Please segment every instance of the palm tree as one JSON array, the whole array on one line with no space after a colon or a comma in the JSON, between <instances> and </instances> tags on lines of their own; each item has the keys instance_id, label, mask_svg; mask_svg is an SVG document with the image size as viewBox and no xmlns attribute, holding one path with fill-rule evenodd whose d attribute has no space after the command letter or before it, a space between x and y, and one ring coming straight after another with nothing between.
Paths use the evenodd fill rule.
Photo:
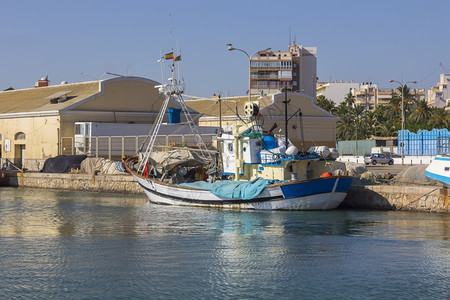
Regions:
<instances>
[{"instance_id":1,"label":"palm tree","mask_svg":"<svg viewBox=\"0 0 450 300\"><path fill-rule=\"evenodd\" d=\"M337 107L335 110L335 114L340 117L343 117L349 113L349 108L345 102L341 102Z\"/></svg>"},{"instance_id":2,"label":"palm tree","mask_svg":"<svg viewBox=\"0 0 450 300\"><path fill-rule=\"evenodd\" d=\"M369 133L372 135L375 134L377 124L379 123L377 113L374 111L367 111L365 117L365 122L367 125L369 129Z\"/></svg>"},{"instance_id":3,"label":"palm tree","mask_svg":"<svg viewBox=\"0 0 450 300\"><path fill-rule=\"evenodd\" d=\"M432 114L429 120L429 124L436 128L436 127L440 129L445 128L449 128L450 122L450 111L446 110L443 108L434 108L432 112Z\"/></svg>"},{"instance_id":4,"label":"palm tree","mask_svg":"<svg viewBox=\"0 0 450 300\"><path fill-rule=\"evenodd\" d=\"M417 101L408 119L412 122L417 123L422 123L429 119L431 117L432 113L431 109L429 105L426 100L422 99L422 100Z\"/></svg>"},{"instance_id":5,"label":"palm tree","mask_svg":"<svg viewBox=\"0 0 450 300\"><path fill-rule=\"evenodd\" d=\"M337 139L342 140L351 140L353 135L354 124L354 121L350 115L348 114L349 115L342 116L337 123Z\"/></svg>"},{"instance_id":6,"label":"palm tree","mask_svg":"<svg viewBox=\"0 0 450 300\"><path fill-rule=\"evenodd\" d=\"M350 92L349 92L344 99L345 104L350 107L353 106L354 106L355 102L355 96Z\"/></svg>"},{"instance_id":7,"label":"palm tree","mask_svg":"<svg viewBox=\"0 0 450 300\"><path fill-rule=\"evenodd\" d=\"M397 90L398 92L394 94L393 95L390 102L395 113L399 113L401 118L402 99L403 101L403 115L406 121L407 117L406 112L408 111L410 106L414 103L414 98L412 94L410 93L410 89L405 83L405 85L398 87Z\"/></svg>"},{"instance_id":8,"label":"palm tree","mask_svg":"<svg viewBox=\"0 0 450 300\"><path fill-rule=\"evenodd\" d=\"M354 123L355 131L355 139L367 138L367 130L368 128L365 122L365 117L366 113L365 108L363 105L356 105L349 110L349 111Z\"/></svg>"},{"instance_id":9,"label":"palm tree","mask_svg":"<svg viewBox=\"0 0 450 300\"><path fill-rule=\"evenodd\" d=\"M319 95L316 99L316 104L327 111L331 113L334 113L335 109L335 105L334 101L328 99L324 96L323 95Z\"/></svg>"},{"instance_id":10,"label":"palm tree","mask_svg":"<svg viewBox=\"0 0 450 300\"><path fill-rule=\"evenodd\" d=\"M387 137L397 136L397 129L392 124L388 122L385 122L380 124L376 127L376 131L377 135Z\"/></svg>"}]
</instances>

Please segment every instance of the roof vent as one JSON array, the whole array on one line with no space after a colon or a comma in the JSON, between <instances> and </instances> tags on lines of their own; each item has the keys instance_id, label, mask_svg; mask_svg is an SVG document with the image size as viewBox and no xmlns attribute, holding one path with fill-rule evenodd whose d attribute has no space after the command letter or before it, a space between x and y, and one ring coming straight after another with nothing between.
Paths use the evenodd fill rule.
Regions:
<instances>
[{"instance_id":1,"label":"roof vent","mask_svg":"<svg viewBox=\"0 0 450 300\"><path fill-rule=\"evenodd\" d=\"M62 92L58 92L47 97L45 97L45 99L49 99L50 103L53 104L60 103L65 101L68 100L69 97L67 95L72 91L60 91Z\"/></svg>"},{"instance_id":2,"label":"roof vent","mask_svg":"<svg viewBox=\"0 0 450 300\"><path fill-rule=\"evenodd\" d=\"M48 80L48 76L44 76L46 77L42 77L39 81L35 83L35 86L36 88L41 87L46 87L50 85L50 81Z\"/></svg>"}]
</instances>

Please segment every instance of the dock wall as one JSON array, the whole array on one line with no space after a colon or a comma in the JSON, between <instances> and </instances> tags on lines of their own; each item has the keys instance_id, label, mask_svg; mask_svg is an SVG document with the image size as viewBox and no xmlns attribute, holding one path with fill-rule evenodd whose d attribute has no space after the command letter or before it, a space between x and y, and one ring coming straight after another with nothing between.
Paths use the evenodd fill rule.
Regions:
<instances>
[{"instance_id":1,"label":"dock wall","mask_svg":"<svg viewBox=\"0 0 450 300\"><path fill-rule=\"evenodd\" d=\"M7 174L4 185L13 186L58 189L70 190L87 191L112 192L139 194L143 193L142 189L134 178L130 174L116 175L99 175L77 174L33 173L15 173L13 174Z\"/></svg>"},{"instance_id":2,"label":"dock wall","mask_svg":"<svg viewBox=\"0 0 450 300\"><path fill-rule=\"evenodd\" d=\"M438 186L400 185L353 185L350 189L348 194L341 207L345 208L379 210L400 210L430 212L439 212L448 213L449 194L449 190ZM143 194L142 189L131 175L127 174L119 175L99 175L75 174L29 173L24 173L17 172L7 174L3 180L3 185L13 186L88 191Z\"/></svg>"},{"instance_id":3,"label":"dock wall","mask_svg":"<svg viewBox=\"0 0 450 300\"><path fill-rule=\"evenodd\" d=\"M449 212L448 204L449 202L449 189L438 186L426 186L404 185L352 185L341 207L348 208L382 210L400 210L430 212Z\"/></svg>"}]
</instances>

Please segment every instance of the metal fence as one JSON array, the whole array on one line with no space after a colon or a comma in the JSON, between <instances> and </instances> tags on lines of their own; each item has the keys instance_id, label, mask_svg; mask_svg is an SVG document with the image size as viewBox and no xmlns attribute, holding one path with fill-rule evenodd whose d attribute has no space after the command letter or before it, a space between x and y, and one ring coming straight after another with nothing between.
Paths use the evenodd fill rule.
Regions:
<instances>
[{"instance_id":1,"label":"metal fence","mask_svg":"<svg viewBox=\"0 0 450 300\"><path fill-rule=\"evenodd\" d=\"M120 158L125 155L134 155L141 151L145 151L148 145L148 141L147 136L100 136L96 137L89 137L85 138L73 137L62 137L60 145L60 155L86 155L89 157L103 157L111 160ZM154 146L164 148L164 146L173 147L197 147L197 143L194 135L190 134L188 135L179 135L159 136L156 138ZM204 134L202 137L207 147L212 146L217 134Z\"/></svg>"}]
</instances>

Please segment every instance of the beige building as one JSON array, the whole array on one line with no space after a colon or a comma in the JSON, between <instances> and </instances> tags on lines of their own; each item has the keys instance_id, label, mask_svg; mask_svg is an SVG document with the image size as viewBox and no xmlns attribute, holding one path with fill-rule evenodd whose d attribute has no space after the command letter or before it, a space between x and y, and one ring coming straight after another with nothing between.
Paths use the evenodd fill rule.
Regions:
<instances>
[{"instance_id":1,"label":"beige building","mask_svg":"<svg viewBox=\"0 0 450 300\"><path fill-rule=\"evenodd\" d=\"M0 156L2 165L8 160L17 166L31 170L41 170L46 159L60 155L70 155L74 145L69 142L74 135L74 122L87 122L153 124L158 114L163 100L155 87L158 83L149 79L129 76L88 82L50 86L47 78L40 79L35 88L0 92ZM272 132L285 134L285 107L283 102L286 95L290 101L288 105L288 136L302 150L308 150L310 146L323 145L335 148L336 126L337 118L314 104L314 98L303 93L290 92L286 94L279 93L251 99L260 102L263 128L268 131L275 123L279 126ZM193 118L198 120L200 126L219 126L221 120L224 127L237 124L242 124L244 103L249 99L245 97L224 98L219 102L218 98L195 100L186 100L187 106L192 109ZM168 108L179 108L178 103L170 103ZM219 112L219 103L222 108L221 118ZM167 115L164 122L170 121ZM302 118L298 116L301 108ZM198 112L203 116L198 119ZM181 122L185 121L181 115ZM235 116L237 111L240 117Z\"/></svg>"},{"instance_id":2,"label":"beige building","mask_svg":"<svg viewBox=\"0 0 450 300\"><path fill-rule=\"evenodd\" d=\"M364 106L368 110L374 110L379 105L388 105L390 102L394 94L399 94L398 89L379 89L376 84L369 82L358 83L354 82L334 81L336 82L317 82L317 94L325 96L328 99L332 101L337 105L345 101L347 94L350 93L355 97L355 104ZM424 89L410 89L410 94L417 100L425 99L426 93Z\"/></svg>"},{"instance_id":3,"label":"beige building","mask_svg":"<svg viewBox=\"0 0 450 300\"><path fill-rule=\"evenodd\" d=\"M370 84L362 87L358 90L354 90L353 94L355 97L355 104L359 105L363 105L368 110L373 110L379 105L388 105L392 98L394 94L400 95L400 91L398 89L382 90L378 89L377 87ZM424 89L410 89L410 95L415 99L420 100L425 99L426 93Z\"/></svg>"},{"instance_id":4,"label":"beige building","mask_svg":"<svg viewBox=\"0 0 450 300\"><path fill-rule=\"evenodd\" d=\"M65 145L61 145L61 137L74 137L74 122L85 122L83 121L122 123L153 123L158 113L163 100L155 87L158 83L148 79L137 77L117 77L112 79L88 82L50 86L40 81L48 79L42 78L34 89L11 90L0 92L0 144L2 163L7 159L16 165L31 170L37 170L41 169L45 160L62 154ZM179 106L175 103L170 103L169 107L175 108Z\"/></svg>"},{"instance_id":5,"label":"beige building","mask_svg":"<svg viewBox=\"0 0 450 300\"><path fill-rule=\"evenodd\" d=\"M317 63L317 47L304 47L301 45L296 45L294 41L287 51L276 51L266 50L257 52L255 57L251 57L250 68L250 91L252 95L269 94L279 93L285 86L290 91L294 92L298 91L306 94L312 97L316 97Z\"/></svg>"},{"instance_id":6,"label":"beige building","mask_svg":"<svg viewBox=\"0 0 450 300\"><path fill-rule=\"evenodd\" d=\"M314 98L302 93L287 93L287 99L290 100L288 107L288 138L301 150L308 150L310 146L315 146L324 145L330 147L336 147L336 125L338 118L322 109L314 103ZM209 99L190 100L186 102L189 107L203 114L199 121L200 126L218 126L221 122L223 127L238 124L243 124L244 117L244 103L248 101L248 97L233 97L220 99L218 97ZM260 106L261 120L264 130L269 130L276 123L278 127L272 132L285 135L285 106L284 102L286 94L282 93L278 93L261 97L253 97L251 101L258 101ZM221 107L221 121L219 116L219 107ZM301 108L302 117L298 116ZM239 117L235 114L238 112Z\"/></svg>"}]
</instances>

